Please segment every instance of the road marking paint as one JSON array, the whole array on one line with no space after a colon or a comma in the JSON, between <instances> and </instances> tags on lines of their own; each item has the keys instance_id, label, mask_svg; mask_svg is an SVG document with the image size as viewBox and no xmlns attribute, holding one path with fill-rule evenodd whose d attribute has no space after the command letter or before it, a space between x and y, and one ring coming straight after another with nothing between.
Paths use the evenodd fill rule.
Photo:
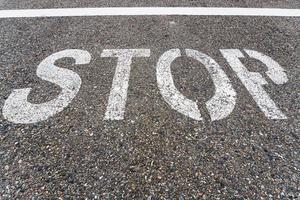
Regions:
<instances>
[{"instance_id":1,"label":"road marking paint","mask_svg":"<svg viewBox=\"0 0 300 200\"><path fill-rule=\"evenodd\" d=\"M231 82L219 64L209 56L196 50L186 49L186 55L197 60L202 63L209 73L215 86L215 93L213 97L207 102L206 101L206 106L209 112L212 121L219 120L226 118L233 110L235 106L236 100L236 93L231 84Z\"/></svg>"},{"instance_id":2,"label":"road marking paint","mask_svg":"<svg viewBox=\"0 0 300 200\"><path fill-rule=\"evenodd\" d=\"M160 92L164 99L171 107L173 109L179 112L180 113L198 121L203 120L199 109L197 103L191 100L187 99L184 95L179 92L175 86L172 75L171 70L171 65L174 60L182 56L181 55L180 49L171 49L163 54L158 60L156 72L158 87L160 90Z\"/></svg>"},{"instance_id":3,"label":"road marking paint","mask_svg":"<svg viewBox=\"0 0 300 200\"><path fill-rule=\"evenodd\" d=\"M96 8L64 8L42 9L30 9L8 10L0 10L0 18L20 18L43 17L70 17L99 16L150 16L171 15L204 16L258 16L291 17L300 17L300 9L291 9L269 8L247 8L225 7L100 7Z\"/></svg>"},{"instance_id":4,"label":"road marking paint","mask_svg":"<svg viewBox=\"0 0 300 200\"><path fill-rule=\"evenodd\" d=\"M265 64L268 69L266 73L267 75L274 83L279 84L283 84L289 81L288 80L287 74L286 74L284 69L275 61L270 57L259 52L252 50L244 49L244 50L250 57L260 61Z\"/></svg>"},{"instance_id":5,"label":"road marking paint","mask_svg":"<svg viewBox=\"0 0 300 200\"><path fill-rule=\"evenodd\" d=\"M74 59L76 65L89 64L91 60L91 56L89 52L77 49L69 49L52 54L44 59L37 68L37 76L42 79L57 85L61 88L60 94L52 100L41 104L35 104L28 102L27 98L30 93L32 88L15 89L4 102L3 110L3 117L11 122L25 124L34 123L46 120L50 117L60 112L71 103L77 94L81 86L81 79L79 75L71 70L55 66L55 62L62 58L69 57ZM124 118L130 74L131 65L133 58L140 57L150 57L150 49L104 49L100 57L112 57L117 58L117 64L110 94L104 120L123 120ZM209 56L198 51L190 49L185 49L186 56L197 60L202 63L210 75L215 86L215 92L213 97L205 103L212 121L224 119L232 113L236 103L236 93L231 84L231 82L220 66ZM222 49L221 52L223 56L228 62L266 117L273 119L288 119L277 106L262 86L269 84L260 73L249 71L243 64L240 59L245 57L241 51L237 49ZM189 99L179 92L174 83L171 70L171 65L174 60L182 56L180 49L172 49L162 54L157 63L156 72L157 82L159 90L163 98L172 108L180 113L198 121L203 120L200 111L196 102ZM283 68L272 58L257 51L245 49L244 51L251 57L265 64L267 68L266 75L276 84L283 84L288 82L288 77Z\"/></svg>"},{"instance_id":6,"label":"road marking paint","mask_svg":"<svg viewBox=\"0 0 300 200\"><path fill-rule=\"evenodd\" d=\"M117 57L118 61L115 74L113 80L112 88L110 93L109 100L107 108L105 115L105 120L123 120L124 118L125 109L127 97L127 93L129 82L130 73L132 60L135 57L150 57L150 49L105 49L101 55L101 57Z\"/></svg>"},{"instance_id":7,"label":"road marking paint","mask_svg":"<svg viewBox=\"0 0 300 200\"><path fill-rule=\"evenodd\" d=\"M227 61L231 67L236 73L239 78L249 92L260 108L268 118L273 119L285 119L287 118L278 107L277 107L275 103L269 96L262 86L268 84L266 80L262 76L262 75L256 72L250 72L243 64L240 60L240 58L244 58L243 54L240 50L236 49L224 49L220 50L224 57ZM277 84L282 84L287 82L288 80L283 68L275 61L271 58L260 53L256 51L248 50L244 50L249 56L258 60L264 63L268 68L267 74L271 80Z\"/></svg>"},{"instance_id":8,"label":"road marking paint","mask_svg":"<svg viewBox=\"0 0 300 200\"><path fill-rule=\"evenodd\" d=\"M75 65L89 64L91 59L91 55L86 51L74 49L69 49L52 54L41 62L37 69L37 76L44 80L48 81L57 85L61 87L61 92L58 97L48 102L43 103L39 104L33 104L27 101L27 98L30 93L31 88L18 89L13 91L5 102L3 109L3 114L4 118L12 122L24 124L33 123L45 120L59 112L69 105L69 104L78 92L81 86L81 79L78 74L70 70L57 67L54 65L55 61L62 58L69 57L75 59Z\"/></svg>"},{"instance_id":9,"label":"road marking paint","mask_svg":"<svg viewBox=\"0 0 300 200\"><path fill-rule=\"evenodd\" d=\"M236 97L236 93L232 87L229 79L225 73L221 68L212 58L207 55L195 50L189 49L185 50L187 56L197 60L205 66L211 76L216 89L215 94L206 104L208 110L212 121L219 120L227 117L231 113L235 106ZM157 78L158 86L163 97L168 104L175 110L183 114L196 120L202 120L202 118L196 102L188 99L182 94L179 92L175 86L171 72L171 65L173 61L181 56L180 49L171 49L163 54L160 58L157 65Z\"/></svg>"}]
</instances>

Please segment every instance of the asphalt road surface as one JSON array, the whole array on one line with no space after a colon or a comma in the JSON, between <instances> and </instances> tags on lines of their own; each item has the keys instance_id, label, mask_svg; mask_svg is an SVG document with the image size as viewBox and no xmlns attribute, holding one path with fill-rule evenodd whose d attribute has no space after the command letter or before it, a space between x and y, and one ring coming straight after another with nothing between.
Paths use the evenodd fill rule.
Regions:
<instances>
[{"instance_id":1,"label":"asphalt road surface","mask_svg":"<svg viewBox=\"0 0 300 200\"><path fill-rule=\"evenodd\" d=\"M181 199L300 199L300 96L300 17L208 16L102 16L82 17L21 18L0 19L0 199ZM159 6L287 8L300 9L300 2L296 0L280 0L252 1L248 0L158 1L89 1L0 0L0 10L15 9L134 6ZM30 92L24 95L25 88L31 88Z\"/></svg>"}]
</instances>

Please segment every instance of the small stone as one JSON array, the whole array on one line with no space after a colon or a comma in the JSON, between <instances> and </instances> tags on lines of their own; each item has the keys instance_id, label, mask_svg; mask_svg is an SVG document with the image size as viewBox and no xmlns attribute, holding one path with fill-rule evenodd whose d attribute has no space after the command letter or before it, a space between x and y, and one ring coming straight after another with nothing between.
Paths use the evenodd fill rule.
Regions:
<instances>
[{"instance_id":1,"label":"small stone","mask_svg":"<svg viewBox=\"0 0 300 200\"><path fill-rule=\"evenodd\" d=\"M172 26L176 25L176 22L175 21L171 21L168 23Z\"/></svg>"}]
</instances>

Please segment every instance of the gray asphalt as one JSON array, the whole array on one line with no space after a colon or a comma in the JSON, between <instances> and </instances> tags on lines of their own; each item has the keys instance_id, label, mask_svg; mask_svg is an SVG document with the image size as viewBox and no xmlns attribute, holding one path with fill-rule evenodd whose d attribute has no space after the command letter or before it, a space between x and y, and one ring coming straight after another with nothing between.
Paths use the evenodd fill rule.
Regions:
<instances>
[{"instance_id":1,"label":"gray asphalt","mask_svg":"<svg viewBox=\"0 0 300 200\"><path fill-rule=\"evenodd\" d=\"M300 4L298 0L235 0L203 0L199 1L193 0L186 0L182 1L178 0L153 0L149 1L143 0L138 1L130 0L125 0L121 1L117 0L103 0L99 1L93 0L62 0L30 0L26 1L20 0L0 0L0 7L4 9L20 9L43 8L80 7L104 7L108 6L111 7L134 6L172 6L170 7L179 6L184 6L219 7L254 7L277 8L299 8Z\"/></svg>"},{"instance_id":2,"label":"gray asphalt","mask_svg":"<svg viewBox=\"0 0 300 200\"><path fill-rule=\"evenodd\" d=\"M299 111L300 107L300 85L299 74L300 52L300 18L270 17L241 17L169 16L127 17L80 17L21 19L0 19L0 109L13 89L30 87L34 88L29 98L30 102L39 103L48 101L59 94L60 88L36 77L36 68L43 59L56 52L66 49L81 49L89 51L93 57L90 65L74 66L71 59L63 59L58 62L59 66L70 69L79 74L82 80L82 85L78 94L69 106L63 111L43 122L27 125L17 125L6 120L0 114L0 199L194 199L300 199L300 147L299 143L300 129ZM157 86L156 77L156 66L158 59L163 53L171 48L196 49L209 55L217 61L229 77L238 96L236 107L228 118L211 123L207 115L203 122L192 120L173 110L163 99ZM276 85L271 82L265 88L270 96L287 116L288 120L270 120L264 115L221 54L219 49L251 49L263 52L273 58L284 67L288 75L289 82L283 85ZM27 1L0 1L0 9L115 6L223 6L300 8L299 0L273 1L210 1L141 1L137 3L130 1L44 1L31 0ZM123 121L103 121L117 60L99 57L102 50L111 48L151 48L151 57L135 59L132 65L125 117ZM182 58L173 63L172 72L176 86L186 96L199 102L200 107L213 96L215 88L208 72L192 59ZM267 69L257 61L249 59L245 63L250 70L264 73Z\"/></svg>"}]
</instances>

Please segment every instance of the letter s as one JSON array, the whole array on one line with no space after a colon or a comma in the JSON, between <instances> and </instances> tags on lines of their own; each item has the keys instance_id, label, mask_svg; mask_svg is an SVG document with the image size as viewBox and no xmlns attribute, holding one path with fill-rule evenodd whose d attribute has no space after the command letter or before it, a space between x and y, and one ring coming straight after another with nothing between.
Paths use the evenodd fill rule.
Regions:
<instances>
[{"instance_id":1,"label":"letter s","mask_svg":"<svg viewBox=\"0 0 300 200\"><path fill-rule=\"evenodd\" d=\"M62 58L68 57L74 59L76 65L85 64L89 64L91 60L91 55L87 51L75 49L68 49L53 54L48 57L41 62L37 69L37 76L44 80L48 81L57 85L61 87L61 91L58 97L50 101L44 103L38 104L33 104L27 101L27 98L32 88L17 89L12 92L4 104L3 110L3 114L4 118L11 122L16 123L26 124L39 122L45 120L59 112L69 105L69 104L79 91L81 84L81 79L78 74L70 70L66 69L60 68L54 65L55 61Z\"/></svg>"}]
</instances>

